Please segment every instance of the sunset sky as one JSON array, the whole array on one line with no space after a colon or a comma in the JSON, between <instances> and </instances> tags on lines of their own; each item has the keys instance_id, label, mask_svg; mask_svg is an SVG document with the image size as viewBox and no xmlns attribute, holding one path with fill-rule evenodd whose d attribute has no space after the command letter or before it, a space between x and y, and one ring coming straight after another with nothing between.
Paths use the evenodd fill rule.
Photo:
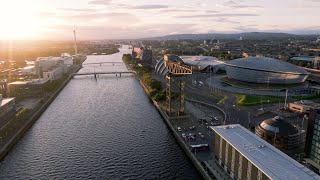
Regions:
<instances>
[{"instance_id":1,"label":"sunset sky","mask_svg":"<svg viewBox=\"0 0 320 180\"><path fill-rule=\"evenodd\" d=\"M319 18L320 0L226 0L143 0L29 0L0 0L0 39L62 39L69 40L73 38L72 32L75 28L79 39L106 39L151 37L171 34L194 33L221 33L262 31L273 32L284 32L304 34L320 34L320 27Z\"/></svg>"}]
</instances>

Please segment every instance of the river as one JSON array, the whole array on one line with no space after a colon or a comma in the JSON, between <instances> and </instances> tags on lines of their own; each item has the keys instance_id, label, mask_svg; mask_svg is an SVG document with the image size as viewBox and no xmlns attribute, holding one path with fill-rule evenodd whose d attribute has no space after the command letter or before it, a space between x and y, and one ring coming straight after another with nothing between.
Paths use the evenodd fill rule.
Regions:
<instances>
[{"instance_id":1,"label":"river","mask_svg":"<svg viewBox=\"0 0 320 180\"><path fill-rule=\"evenodd\" d=\"M80 76L73 78L38 120L0 164L0 179L199 179L200 177L191 163L176 142L158 113L149 101L138 82L130 75L123 76L105 75L97 78ZM124 47L117 54L96 56L89 56L84 63L97 62L121 62L122 53L131 53L128 48ZM105 64L85 66L80 72L99 71L126 71L125 65Z\"/></svg>"}]
</instances>

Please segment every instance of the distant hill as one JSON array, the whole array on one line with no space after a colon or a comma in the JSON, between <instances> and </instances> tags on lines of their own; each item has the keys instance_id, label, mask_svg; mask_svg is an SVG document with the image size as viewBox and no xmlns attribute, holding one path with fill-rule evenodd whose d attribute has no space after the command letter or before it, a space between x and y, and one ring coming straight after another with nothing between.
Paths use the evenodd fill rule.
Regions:
<instances>
[{"instance_id":1,"label":"distant hill","mask_svg":"<svg viewBox=\"0 0 320 180\"><path fill-rule=\"evenodd\" d=\"M200 34L180 34L168 35L159 37L145 38L140 39L143 40L170 40L189 39L195 40L210 39L214 39L212 38L221 39L239 39L241 35L243 39L275 39L282 38L297 37L302 35L298 35L286 33L281 33L261 32L249 32L248 33L244 33L226 34L220 33ZM308 36L314 36L312 35L305 35Z\"/></svg>"}]
</instances>

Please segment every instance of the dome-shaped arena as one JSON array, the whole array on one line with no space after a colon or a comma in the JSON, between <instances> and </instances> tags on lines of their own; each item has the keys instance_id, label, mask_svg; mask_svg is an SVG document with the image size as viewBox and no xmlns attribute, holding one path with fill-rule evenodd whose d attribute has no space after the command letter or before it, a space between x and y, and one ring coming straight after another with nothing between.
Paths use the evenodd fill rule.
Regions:
<instances>
[{"instance_id":1,"label":"dome-shaped arena","mask_svg":"<svg viewBox=\"0 0 320 180\"><path fill-rule=\"evenodd\" d=\"M301 137L301 132L295 127L293 125L286 121L282 118L278 116L275 117L270 119L266 119L256 126L255 130L255 134L257 135L271 144L279 148L293 148L298 146L301 141L302 135Z\"/></svg>"},{"instance_id":2,"label":"dome-shaped arena","mask_svg":"<svg viewBox=\"0 0 320 180\"><path fill-rule=\"evenodd\" d=\"M305 81L309 73L303 69L296 66L287 62L271 58L259 57L250 57L248 58L242 58L230 61L231 62L226 63L226 70L227 74L230 79L255 83L284 84L290 84L301 83Z\"/></svg>"}]
</instances>

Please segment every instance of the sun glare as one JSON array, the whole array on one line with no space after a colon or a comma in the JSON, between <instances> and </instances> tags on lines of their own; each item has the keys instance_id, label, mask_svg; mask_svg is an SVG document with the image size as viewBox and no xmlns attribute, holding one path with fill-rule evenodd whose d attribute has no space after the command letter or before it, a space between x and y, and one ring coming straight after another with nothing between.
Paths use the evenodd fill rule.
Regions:
<instances>
[{"instance_id":1,"label":"sun glare","mask_svg":"<svg viewBox=\"0 0 320 180\"><path fill-rule=\"evenodd\" d=\"M17 2L13 0L14 1L7 1L1 2L0 11L0 21L1 25L0 32L0 39L11 40L24 39L28 39L36 37L39 30L39 25L37 17L34 15L36 11L34 4L30 4L22 1Z\"/></svg>"}]
</instances>

